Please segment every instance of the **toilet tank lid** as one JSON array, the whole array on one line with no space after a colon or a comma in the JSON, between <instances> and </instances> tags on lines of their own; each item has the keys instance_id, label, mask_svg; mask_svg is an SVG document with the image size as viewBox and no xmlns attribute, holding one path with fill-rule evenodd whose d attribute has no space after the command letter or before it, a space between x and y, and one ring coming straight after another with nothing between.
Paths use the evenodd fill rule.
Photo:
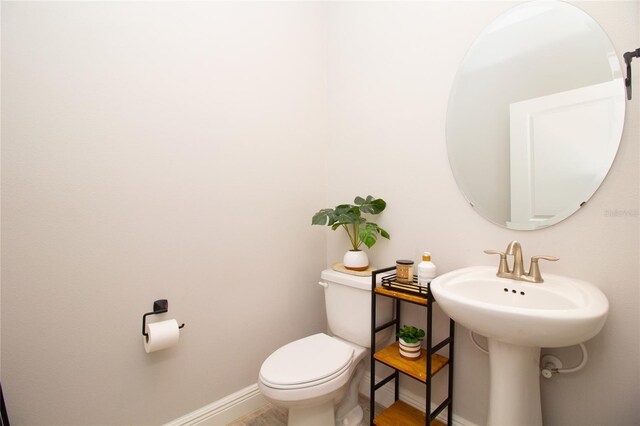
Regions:
<instances>
[{"instance_id":1,"label":"toilet tank lid","mask_svg":"<svg viewBox=\"0 0 640 426\"><path fill-rule=\"evenodd\" d=\"M265 360L260 370L260 376L269 383L276 385L293 385L317 381L334 374L350 363L353 357L354 348L349 345L323 333L319 333L292 342L278 349Z\"/></svg>"},{"instance_id":2,"label":"toilet tank lid","mask_svg":"<svg viewBox=\"0 0 640 426\"><path fill-rule=\"evenodd\" d=\"M372 279L371 276L358 276L352 275L345 273L336 271L332 269L326 269L322 271L321 276L322 280L326 281L358 288L358 289L371 291L371 283Z\"/></svg>"}]
</instances>

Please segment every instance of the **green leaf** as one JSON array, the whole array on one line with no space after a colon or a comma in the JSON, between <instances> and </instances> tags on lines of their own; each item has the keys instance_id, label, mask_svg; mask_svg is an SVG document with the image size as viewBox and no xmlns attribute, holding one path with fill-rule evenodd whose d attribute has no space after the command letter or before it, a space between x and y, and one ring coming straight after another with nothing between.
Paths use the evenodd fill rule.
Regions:
<instances>
[{"instance_id":1,"label":"green leaf","mask_svg":"<svg viewBox=\"0 0 640 426\"><path fill-rule=\"evenodd\" d=\"M359 229L359 237L362 242L370 249L377 241L378 226L373 223L366 223L364 227Z\"/></svg>"},{"instance_id":2,"label":"green leaf","mask_svg":"<svg viewBox=\"0 0 640 426\"><path fill-rule=\"evenodd\" d=\"M346 213L354 208L355 207L349 204L341 204L336 207L335 210L336 215L340 215Z\"/></svg>"},{"instance_id":3,"label":"green leaf","mask_svg":"<svg viewBox=\"0 0 640 426\"><path fill-rule=\"evenodd\" d=\"M354 203L359 206L363 204L365 204L366 200L359 196L356 196L354 200Z\"/></svg>"},{"instance_id":4,"label":"green leaf","mask_svg":"<svg viewBox=\"0 0 640 426\"><path fill-rule=\"evenodd\" d=\"M386 207L386 202L382 199L376 199L369 195L365 201L360 196L355 199L363 202L359 204L359 209L364 213L372 214L376 215L382 212Z\"/></svg>"},{"instance_id":5,"label":"green leaf","mask_svg":"<svg viewBox=\"0 0 640 426\"><path fill-rule=\"evenodd\" d=\"M371 248L376 243L377 239L375 232L370 232L369 230L368 232L366 228L361 228L359 231L359 237L362 242L363 243L369 248Z\"/></svg>"},{"instance_id":6,"label":"green leaf","mask_svg":"<svg viewBox=\"0 0 640 426\"><path fill-rule=\"evenodd\" d=\"M423 339L425 335L424 330L411 326L404 325L397 334L397 337L404 339L408 343L416 343Z\"/></svg>"},{"instance_id":7,"label":"green leaf","mask_svg":"<svg viewBox=\"0 0 640 426\"><path fill-rule=\"evenodd\" d=\"M314 214L312 218L312 225L326 225L331 219L335 217L335 213L333 209L323 209Z\"/></svg>"},{"instance_id":8,"label":"green leaf","mask_svg":"<svg viewBox=\"0 0 640 426\"><path fill-rule=\"evenodd\" d=\"M381 228L378 228L381 235L383 237L387 239L390 239L390 236L387 231Z\"/></svg>"},{"instance_id":9,"label":"green leaf","mask_svg":"<svg viewBox=\"0 0 640 426\"><path fill-rule=\"evenodd\" d=\"M370 204L374 210L375 210L373 214L378 214L385 210L386 206L386 202L382 199L371 200Z\"/></svg>"},{"instance_id":10,"label":"green leaf","mask_svg":"<svg viewBox=\"0 0 640 426\"><path fill-rule=\"evenodd\" d=\"M357 213L352 210L350 210L337 216L336 220L341 224L357 224L361 223L361 219L359 211Z\"/></svg>"}]
</instances>

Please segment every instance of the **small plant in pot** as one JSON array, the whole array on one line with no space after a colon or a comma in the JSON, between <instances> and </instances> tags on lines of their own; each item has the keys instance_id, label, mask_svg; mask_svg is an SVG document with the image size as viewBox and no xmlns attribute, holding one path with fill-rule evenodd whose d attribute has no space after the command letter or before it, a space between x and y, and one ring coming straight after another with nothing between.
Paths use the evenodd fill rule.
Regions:
<instances>
[{"instance_id":1,"label":"small plant in pot","mask_svg":"<svg viewBox=\"0 0 640 426\"><path fill-rule=\"evenodd\" d=\"M368 221L362 214L379 215L386 207L386 202L382 199L377 199L370 195L365 198L358 196L354 198L354 204L342 204L332 208L323 209L314 214L312 218L312 225L329 225L333 231L341 227L346 231L353 248L345 254L343 261L345 268L357 271L363 271L367 269L369 264L367 254L359 248L363 244L370 248L377 242L378 235L390 239L388 232L381 228L375 223Z\"/></svg>"},{"instance_id":2,"label":"small plant in pot","mask_svg":"<svg viewBox=\"0 0 640 426\"><path fill-rule=\"evenodd\" d=\"M399 350L402 357L415 360L421 358L421 342L425 336L425 331L412 326L404 325L397 334L399 341Z\"/></svg>"}]
</instances>

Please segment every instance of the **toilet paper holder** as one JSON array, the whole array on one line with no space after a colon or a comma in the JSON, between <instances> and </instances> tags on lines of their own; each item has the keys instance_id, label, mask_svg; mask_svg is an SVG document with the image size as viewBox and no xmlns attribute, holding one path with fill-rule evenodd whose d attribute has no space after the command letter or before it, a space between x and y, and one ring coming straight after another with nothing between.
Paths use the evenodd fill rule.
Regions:
<instances>
[{"instance_id":1,"label":"toilet paper holder","mask_svg":"<svg viewBox=\"0 0 640 426\"><path fill-rule=\"evenodd\" d=\"M146 331L146 317L150 315L154 315L168 312L168 300L166 299L155 300L153 306L153 312L148 312L143 315L142 324L142 335L148 338L148 334ZM183 323L178 328L182 328L186 325Z\"/></svg>"}]
</instances>

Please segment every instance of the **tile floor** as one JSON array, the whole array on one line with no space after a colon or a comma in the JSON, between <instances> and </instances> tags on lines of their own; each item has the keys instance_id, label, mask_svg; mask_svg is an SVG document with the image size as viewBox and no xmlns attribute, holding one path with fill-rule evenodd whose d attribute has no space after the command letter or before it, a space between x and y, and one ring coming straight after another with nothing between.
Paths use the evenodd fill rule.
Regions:
<instances>
[{"instance_id":1,"label":"tile floor","mask_svg":"<svg viewBox=\"0 0 640 426\"><path fill-rule=\"evenodd\" d=\"M287 410L270 404L253 413L247 415L232 422L228 426L287 426ZM368 424L369 414L369 399L361 395L360 396L359 402L363 409L364 413L364 419L363 424ZM384 409L384 408L378 404L376 404L376 415Z\"/></svg>"}]
</instances>

